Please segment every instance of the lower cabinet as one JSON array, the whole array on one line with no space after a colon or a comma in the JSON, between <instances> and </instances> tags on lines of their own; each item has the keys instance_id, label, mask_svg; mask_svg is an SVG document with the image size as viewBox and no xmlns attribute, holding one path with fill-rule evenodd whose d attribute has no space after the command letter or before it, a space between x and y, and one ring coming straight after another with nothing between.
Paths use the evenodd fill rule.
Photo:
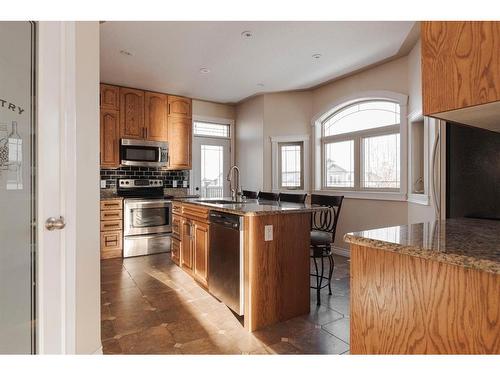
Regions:
<instances>
[{"instance_id":1,"label":"lower cabinet","mask_svg":"<svg viewBox=\"0 0 500 375\"><path fill-rule=\"evenodd\" d=\"M188 219L182 218L181 223L181 260L180 258L181 267L190 273L192 273L193 269L193 244L192 237L193 239L192 232L193 232L192 227L192 222Z\"/></svg>"},{"instance_id":2,"label":"lower cabinet","mask_svg":"<svg viewBox=\"0 0 500 375\"><path fill-rule=\"evenodd\" d=\"M209 238L209 225L205 223L194 221L192 225L194 236L192 239L194 246L194 276L196 280L208 287L208 260Z\"/></svg>"},{"instance_id":3,"label":"lower cabinet","mask_svg":"<svg viewBox=\"0 0 500 375\"><path fill-rule=\"evenodd\" d=\"M201 210L197 207L190 206L185 209L178 202L174 202L175 213L172 218L172 242L171 257L172 261L193 277L197 282L203 286L208 287L208 266L209 244L209 223L207 222L208 210Z\"/></svg>"},{"instance_id":4,"label":"lower cabinet","mask_svg":"<svg viewBox=\"0 0 500 375\"><path fill-rule=\"evenodd\" d=\"M101 200L100 207L101 207L100 218L100 247L101 259L119 258L122 257L123 241L122 222L122 204L123 202L121 198L107 199Z\"/></svg>"}]
</instances>

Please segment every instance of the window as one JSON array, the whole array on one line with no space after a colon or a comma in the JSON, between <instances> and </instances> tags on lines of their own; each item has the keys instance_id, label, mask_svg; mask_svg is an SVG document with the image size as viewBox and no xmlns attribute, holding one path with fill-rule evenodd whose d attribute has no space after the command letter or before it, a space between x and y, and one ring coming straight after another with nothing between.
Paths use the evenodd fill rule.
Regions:
<instances>
[{"instance_id":1,"label":"window","mask_svg":"<svg viewBox=\"0 0 500 375\"><path fill-rule=\"evenodd\" d=\"M399 103L392 101L379 99L360 101L347 105L332 113L321 122L321 138L322 188L359 191L399 191L401 187L401 159L400 126L401 116Z\"/></svg>"},{"instance_id":2,"label":"window","mask_svg":"<svg viewBox=\"0 0 500 375\"><path fill-rule=\"evenodd\" d=\"M303 142L278 142L279 172L279 189L303 189Z\"/></svg>"},{"instance_id":3,"label":"window","mask_svg":"<svg viewBox=\"0 0 500 375\"><path fill-rule=\"evenodd\" d=\"M218 137L229 138L230 136L230 125L198 121L194 121L194 135L214 137Z\"/></svg>"}]
</instances>

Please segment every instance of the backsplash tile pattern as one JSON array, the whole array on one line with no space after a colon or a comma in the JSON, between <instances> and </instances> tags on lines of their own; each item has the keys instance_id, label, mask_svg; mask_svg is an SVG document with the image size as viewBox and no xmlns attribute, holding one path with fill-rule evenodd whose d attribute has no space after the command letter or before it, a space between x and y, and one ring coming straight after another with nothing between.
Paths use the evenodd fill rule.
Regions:
<instances>
[{"instance_id":1,"label":"backsplash tile pattern","mask_svg":"<svg viewBox=\"0 0 500 375\"><path fill-rule=\"evenodd\" d=\"M177 180L177 187L182 188L183 181L187 181L189 188L189 170L176 171L166 170L162 170L157 168L124 166L117 169L101 169L100 172L101 180L106 180L106 188L116 188L116 182L118 178L131 179L160 179L164 181L164 188L173 188L173 181Z\"/></svg>"}]
</instances>

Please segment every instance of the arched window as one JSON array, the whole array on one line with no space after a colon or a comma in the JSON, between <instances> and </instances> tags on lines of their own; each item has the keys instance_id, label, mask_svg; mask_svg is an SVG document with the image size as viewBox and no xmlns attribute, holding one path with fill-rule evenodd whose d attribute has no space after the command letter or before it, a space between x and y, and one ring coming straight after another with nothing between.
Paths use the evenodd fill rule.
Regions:
<instances>
[{"instance_id":1,"label":"arched window","mask_svg":"<svg viewBox=\"0 0 500 375\"><path fill-rule=\"evenodd\" d=\"M340 107L321 120L321 152L322 174L321 182L323 189L356 190L399 191L401 186L401 158L400 125L401 119L400 106L399 102L383 99L372 99L352 102Z\"/></svg>"}]
</instances>

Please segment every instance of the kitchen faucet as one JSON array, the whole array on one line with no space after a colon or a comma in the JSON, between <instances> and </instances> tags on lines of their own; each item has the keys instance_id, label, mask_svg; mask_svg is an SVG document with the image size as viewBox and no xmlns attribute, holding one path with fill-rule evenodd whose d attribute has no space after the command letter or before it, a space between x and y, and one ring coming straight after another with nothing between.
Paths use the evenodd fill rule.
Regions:
<instances>
[{"instance_id":1,"label":"kitchen faucet","mask_svg":"<svg viewBox=\"0 0 500 375\"><path fill-rule=\"evenodd\" d=\"M230 169L227 176L227 181L230 181L231 199L234 201L241 201L242 193L241 194L240 179L240 172L239 168L235 165L233 165ZM233 187L233 170L237 172L236 177L236 186Z\"/></svg>"}]
</instances>

